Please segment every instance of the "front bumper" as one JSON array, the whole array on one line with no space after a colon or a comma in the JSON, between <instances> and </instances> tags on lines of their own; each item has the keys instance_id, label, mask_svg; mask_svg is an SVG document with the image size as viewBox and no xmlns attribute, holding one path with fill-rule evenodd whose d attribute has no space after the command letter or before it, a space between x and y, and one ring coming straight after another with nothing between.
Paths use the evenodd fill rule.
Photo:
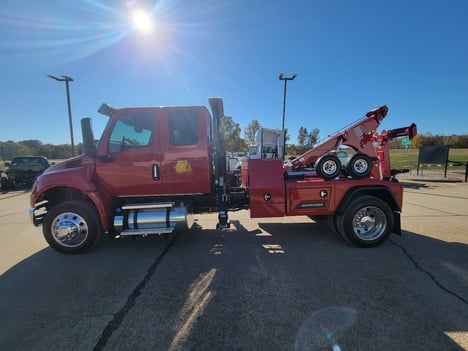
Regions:
<instances>
[{"instance_id":1,"label":"front bumper","mask_svg":"<svg viewBox=\"0 0 468 351\"><path fill-rule=\"evenodd\" d=\"M30 220L33 225L37 227L41 225L44 219L47 212L47 208L46 205L48 201L41 201L43 202L36 203L35 206L30 208L29 211Z\"/></svg>"}]
</instances>

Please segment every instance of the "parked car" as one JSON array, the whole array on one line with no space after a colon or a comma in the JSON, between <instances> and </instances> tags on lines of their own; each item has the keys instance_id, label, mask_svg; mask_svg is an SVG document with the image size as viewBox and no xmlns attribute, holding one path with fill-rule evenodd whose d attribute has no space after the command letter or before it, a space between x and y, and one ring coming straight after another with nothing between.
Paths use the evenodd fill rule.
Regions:
<instances>
[{"instance_id":1,"label":"parked car","mask_svg":"<svg viewBox=\"0 0 468 351\"><path fill-rule=\"evenodd\" d=\"M5 162L5 177L2 173L1 184L1 189L3 190L14 189L20 187L25 187L32 186L36 178L46 170L50 165L48 160L46 157L38 156L18 156L12 158L11 162Z\"/></svg>"}]
</instances>

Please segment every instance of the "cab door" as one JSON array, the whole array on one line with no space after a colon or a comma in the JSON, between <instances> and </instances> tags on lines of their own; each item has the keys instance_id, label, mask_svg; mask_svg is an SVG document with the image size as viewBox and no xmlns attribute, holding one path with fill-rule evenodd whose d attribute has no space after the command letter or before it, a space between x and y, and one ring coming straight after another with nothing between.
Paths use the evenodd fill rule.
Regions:
<instances>
[{"instance_id":1,"label":"cab door","mask_svg":"<svg viewBox=\"0 0 468 351\"><path fill-rule=\"evenodd\" d=\"M206 108L202 107L171 107L163 109L160 121L160 144L163 154L161 165L161 176L164 186L164 191L169 194L179 194L179 195L208 193L211 191L212 167L211 161L210 124L210 116Z\"/></svg>"},{"instance_id":2,"label":"cab door","mask_svg":"<svg viewBox=\"0 0 468 351\"><path fill-rule=\"evenodd\" d=\"M164 192L161 179L161 154L159 138L159 108L135 108L133 109L124 109L116 111L109 124L97 149L96 166L96 174L99 185L113 196L135 196L158 195Z\"/></svg>"}]
</instances>

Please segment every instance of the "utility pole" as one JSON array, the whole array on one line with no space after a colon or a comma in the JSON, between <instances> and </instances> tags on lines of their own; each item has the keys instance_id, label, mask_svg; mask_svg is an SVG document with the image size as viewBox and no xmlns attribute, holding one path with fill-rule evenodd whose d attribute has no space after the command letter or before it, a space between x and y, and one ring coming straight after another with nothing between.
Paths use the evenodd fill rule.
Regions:
<instances>
[{"instance_id":1,"label":"utility pole","mask_svg":"<svg viewBox=\"0 0 468 351\"><path fill-rule=\"evenodd\" d=\"M67 101L68 111L69 123L70 133L72 152L72 156L75 156L74 135L73 137L73 134L72 115L71 110L70 95L69 86L69 82L73 81L73 79L72 78L68 76L62 75L62 79L51 75L48 75L48 77L57 81L61 82L65 82L66 86Z\"/></svg>"},{"instance_id":2,"label":"utility pole","mask_svg":"<svg viewBox=\"0 0 468 351\"><path fill-rule=\"evenodd\" d=\"M287 81L291 81L295 79L297 76L297 74L294 74L290 77L285 77L282 72L279 75L279 80L280 80L284 81L284 85L283 104L282 123L282 129L284 132L285 126L285 117L286 101Z\"/></svg>"},{"instance_id":3,"label":"utility pole","mask_svg":"<svg viewBox=\"0 0 468 351\"><path fill-rule=\"evenodd\" d=\"M295 79L297 76L297 74L294 74L290 77L285 77L282 72L281 74L280 72L278 79L284 81L284 88L283 101L282 122L282 129L284 133L284 141L283 160L286 155L286 141L285 122L286 99L287 83L287 81L291 81Z\"/></svg>"}]
</instances>

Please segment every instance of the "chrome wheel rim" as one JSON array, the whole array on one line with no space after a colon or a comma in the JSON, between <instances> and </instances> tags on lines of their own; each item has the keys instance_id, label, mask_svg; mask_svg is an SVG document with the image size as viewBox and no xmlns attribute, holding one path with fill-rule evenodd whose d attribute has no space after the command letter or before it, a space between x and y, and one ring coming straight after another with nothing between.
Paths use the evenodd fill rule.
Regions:
<instances>
[{"instance_id":1,"label":"chrome wheel rim","mask_svg":"<svg viewBox=\"0 0 468 351\"><path fill-rule=\"evenodd\" d=\"M357 159L354 163L354 171L359 174L364 174L368 169L368 163L363 159Z\"/></svg>"},{"instance_id":2,"label":"chrome wheel rim","mask_svg":"<svg viewBox=\"0 0 468 351\"><path fill-rule=\"evenodd\" d=\"M53 220L52 229L52 236L56 242L65 247L76 247L81 245L85 242L88 237L89 230L86 221L82 217L75 213L70 212L66 212L59 215Z\"/></svg>"},{"instance_id":3,"label":"chrome wheel rim","mask_svg":"<svg viewBox=\"0 0 468 351\"><path fill-rule=\"evenodd\" d=\"M334 174L337 170L337 165L335 162L331 161L328 161L324 162L322 169L325 174L330 175Z\"/></svg>"},{"instance_id":4,"label":"chrome wheel rim","mask_svg":"<svg viewBox=\"0 0 468 351\"><path fill-rule=\"evenodd\" d=\"M387 225L387 219L384 212L380 208L373 206L368 206L358 210L353 218L353 230L355 235L360 239L364 241L372 241L377 239L383 235L386 229Z\"/></svg>"}]
</instances>

